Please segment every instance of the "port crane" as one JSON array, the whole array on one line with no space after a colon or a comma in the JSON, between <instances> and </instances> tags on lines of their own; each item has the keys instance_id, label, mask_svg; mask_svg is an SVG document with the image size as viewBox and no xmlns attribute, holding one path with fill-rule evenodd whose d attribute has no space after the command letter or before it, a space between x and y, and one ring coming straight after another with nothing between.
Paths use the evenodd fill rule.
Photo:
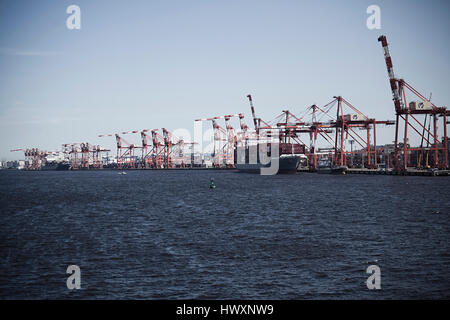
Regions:
<instances>
[{"instance_id":1,"label":"port crane","mask_svg":"<svg viewBox=\"0 0 450 320\"><path fill-rule=\"evenodd\" d=\"M155 150L157 147L157 142L155 146L152 135L153 130L157 131L159 129L145 129L140 132L141 136L142 145L141 166L143 168L154 168L156 167L155 160L156 156L155 154ZM150 136L148 133L150 130Z\"/></svg>"},{"instance_id":2,"label":"port crane","mask_svg":"<svg viewBox=\"0 0 450 320\"><path fill-rule=\"evenodd\" d=\"M393 125L395 121L387 120L382 122L367 116L351 104L351 103L341 96L333 96L333 100L321 107L314 105L309 108L312 110L313 118L311 125L311 133L313 150L310 164L316 169L317 161L315 154L315 148L318 136L321 135L328 142L332 144L333 150L332 162L336 165L343 166L348 164L348 157L355 153L352 149L351 151L346 150L347 141L350 138L362 148L358 153L365 155L367 160L366 167L375 169L378 165L378 157L376 139L376 127L381 124L386 125ZM320 112L328 116L331 120L324 122L316 121L316 112ZM366 130L366 136L360 135L356 129L362 130ZM332 108L336 108L335 112L336 116L331 116ZM334 132L334 138L327 133Z\"/></svg>"},{"instance_id":3,"label":"port crane","mask_svg":"<svg viewBox=\"0 0 450 320\"><path fill-rule=\"evenodd\" d=\"M184 167L186 166L185 153L185 149L184 151L185 145L184 140L177 137L172 133L165 128L162 128L163 133L164 147L164 168L172 168L177 166Z\"/></svg>"},{"instance_id":4,"label":"port crane","mask_svg":"<svg viewBox=\"0 0 450 320\"><path fill-rule=\"evenodd\" d=\"M136 167L135 149L140 149L142 147L129 142L122 137L117 133L112 134L101 134L97 137L110 137L114 136L116 140L117 153L116 156L117 162L117 166L121 169L125 167L135 169ZM127 134L138 133L138 130L134 130L132 131L125 131L120 134L124 135Z\"/></svg>"},{"instance_id":5,"label":"port crane","mask_svg":"<svg viewBox=\"0 0 450 320\"><path fill-rule=\"evenodd\" d=\"M198 122L207 121L211 121L213 130L213 140L214 138L213 147L213 167L234 167L234 149L237 144L238 138L234 128L230 123L231 118L235 117L239 117L240 121L240 127L244 129L247 133L248 128L242 120L244 116L241 114L229 114L231 115L216 116L216 117L197 119L194 121ZM225 128L219 125L218 122L219 119L225 119Z\"/></svg>"},{"instance_id":6,"label":"port crane","mask_svg":"<svg viewBox=\"0 0 450 320\"><path fill-rule=\"evenodd\" d=\"M407 171L409 164L413 161L408 161L408 156L411 157L414 152L419 155L431 151L432 159L430 167L438 169L448 168L448 153L447 118L449 111L444 107L438 107L409 84L403 79L398 79L394 73L392 60L387 39L385 35L381 35L378 39L383 49L394 105L396 116L396 120L394 154L394 166L397 171ZM426 141L428 146L425 150L423 146L415 148L409 146L408 141L408 129L412 129L421 139ZM432 126L431 130L426 128L417 118L423 115L429 115ZM440 142L438 135L438 117L442 117L443 127L443 138ZM419 101L411 101L408 105L406 91ZM403 128L403 133L400 130L400 120L402 120ZM400 144L401 134L403 134L402 144Z\"/></svg>"},{"instance_id":7,"label":"port crane","mask_svg":"<svg viewBox=\"0 0 450 320\"><path fill-rule=\"evenodd\" d=\"M192 142L189 142L179 138L165 128L162 128L162 135L158 133L158 129L147 129L130 131L130 133L140 133L142 145L138 147L142 149L140 168L164 168L185 167L189 162L186 157L186 152L185 147L196 143Z\"/></svg>"},{"instance_id":8,"label":"port crane","mask_svg":"<svg viewBox=\"0 0 450 320\"><path fill-rule=\"evenodd\" d=\"M43 165L44 165L46 161L46 156L58 153L60 152L56 151L47 151L41 150L37 148L21 148L17 149L9 150L12 152L17 152L22 151L24 152L25 160L25 165L24 169L27 170L40 170Z\"/></svg>"}]
</instances>

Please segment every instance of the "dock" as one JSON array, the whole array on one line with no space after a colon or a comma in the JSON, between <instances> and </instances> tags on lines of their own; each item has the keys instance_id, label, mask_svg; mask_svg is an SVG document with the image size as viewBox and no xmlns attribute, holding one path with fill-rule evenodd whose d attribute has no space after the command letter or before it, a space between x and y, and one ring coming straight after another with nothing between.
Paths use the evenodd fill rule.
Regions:
<instances>
[{"instance_id":1,"label":"dock","mask_svg":"<svg viewBox=\"0 0 450 320\"><path fill-rule=\"evenodd\" d=\"M434 169L430 170L416 169L410 168L405 171L398 171L391 169L379 169L357 168L349 168L346 172L346 174L355 174L378 175L390 175L413 176L450 176L450 170L443 170L445 169L438 170ZM308 168L302 168L304 167L296 169L298 173L305 173L309 172L314 173L314 171L312 171Z\"/></svg>"},{"instance_id":2,"label":"dock","mask_svg":"<svg viewBox=\"0 0 450 320\"><path fill-rule=\"evenodd\" d=\"M380 175L390 175L413 176L450 176L450 170L428 170L414 169L410 169L403 171L398 171L390 169L377 169L355 168L350 168L347 170L347 174L357 174Z\"/></svg>"}]
</instances>

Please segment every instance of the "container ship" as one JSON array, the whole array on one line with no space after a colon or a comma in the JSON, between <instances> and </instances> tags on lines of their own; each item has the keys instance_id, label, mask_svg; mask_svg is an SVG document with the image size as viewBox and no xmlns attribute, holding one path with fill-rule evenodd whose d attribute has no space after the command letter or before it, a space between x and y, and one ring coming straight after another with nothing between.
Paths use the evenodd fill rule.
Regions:
<instances>
[{"instance_id":1,"label":"container ship","mask_svg":"<svg viewBox=\"0 0 450 320\"><path fill-rule=\"evenodd\" d=\"M270 168L272 164L275 166L277 165L273 162L278 160L278 169L277 173L282 174L295 174L299 165L301 160L305 157L305 146L300 144L284 143L279 143L279 156L275 158L271 154L270 145L256 145L244 147L235 154L235 167L239 172L256 173L260 173L262 168ZM261 163L268 161L261 161L260 153L262 149L268 156L263 157L271 160L265 164ZM255 152L256 154L251 161L250 152Z\"/></svg>"},{"instance_id":2,"label":"container ship","mask_svg":"<svg viewBox=\"0 0 450 320\"><path fill-rule=\"evenodd\" d=\"M55 170L60 171L69 170L70 168L70 164L68 163L52 161L48 162L46 162L41 168L41 170L46 171Z\"/></svg>"}]
</instances>

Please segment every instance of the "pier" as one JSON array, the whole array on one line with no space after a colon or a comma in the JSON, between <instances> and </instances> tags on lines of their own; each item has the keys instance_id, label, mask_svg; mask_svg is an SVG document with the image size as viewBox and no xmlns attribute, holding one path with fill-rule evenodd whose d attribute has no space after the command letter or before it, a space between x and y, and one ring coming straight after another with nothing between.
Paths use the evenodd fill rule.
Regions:
<instances>
[{"instance_id":1,"label":"pier","mask_svg":"<svg viewBox=\"0 0 450 320\"><path fill-rule=\"evenodd\" d=\"M347 170L346 174L357 174L380 175L391 175L414 176L450 176L450 170L430 170L410 169L402 171L398 171L390 169L376 169L356 168L352 168Z\"/></svg>"}]
</instances>

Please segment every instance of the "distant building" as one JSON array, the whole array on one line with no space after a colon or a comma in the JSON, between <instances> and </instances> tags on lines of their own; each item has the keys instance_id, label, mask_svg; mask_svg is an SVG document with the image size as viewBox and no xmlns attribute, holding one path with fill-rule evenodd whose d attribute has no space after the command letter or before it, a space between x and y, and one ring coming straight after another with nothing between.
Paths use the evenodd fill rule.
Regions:
<instances>
[{"instance_id":1,"label":"distant building","mask_svg":"<svg viewBox=\"0 0 450 320\"><path fill-rule=\"evenodd\" d=\"M6 168L9 169L17 169L17 168L19 165L18 161L14 161L16 160L12 161L7 161L6 164Z\"/></svg>"},{"instance_id":2,"label":"distant building","mask_svg":"<svg viewBox=\"0 0 450 320\"><path fill-rule=\"evenodd\" d=\"M19 160L18 163L17 169L21 170L25 168L25 161L23 160Z\"/></svg>"},{"instance_id":3,"label":"distant building","mask_svg":"<svg viewBox=\"0 0 450 320\"><path fill-rule=\"evenodd\" d=\"M13 160L15 161L11 161L1 162L1 169L16 169L21 170L25 168L25 161L23 160Z\"/></svg>"}]
</instances>

